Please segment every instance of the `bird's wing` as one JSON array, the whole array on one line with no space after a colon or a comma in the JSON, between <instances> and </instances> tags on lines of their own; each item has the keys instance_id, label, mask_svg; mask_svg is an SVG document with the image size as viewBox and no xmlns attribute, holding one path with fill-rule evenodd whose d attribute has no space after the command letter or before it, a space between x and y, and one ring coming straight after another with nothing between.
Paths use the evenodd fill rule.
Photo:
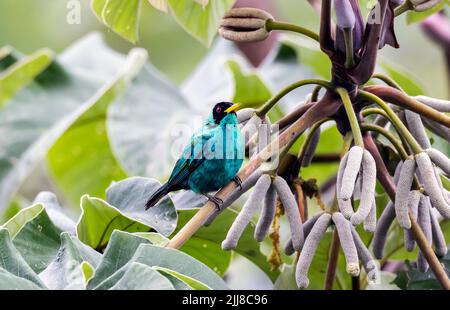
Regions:
<instances>
[{"instance_id":1,"label":"bird's wing","mask_svg":"<svg viewBox=\"0 0 450 310\"><path fill-rule=\"evenodd\" d=\"M168 181L169 186L174 187L182 183L189 177L190 173L196 169L204 162L205 158L202 154L205 143L213 136L212 133L204 133L201 135L194 135L191 140L191 143L184 149L182 157L177 161L170 177Z\"/></svg>"}]
</instances>

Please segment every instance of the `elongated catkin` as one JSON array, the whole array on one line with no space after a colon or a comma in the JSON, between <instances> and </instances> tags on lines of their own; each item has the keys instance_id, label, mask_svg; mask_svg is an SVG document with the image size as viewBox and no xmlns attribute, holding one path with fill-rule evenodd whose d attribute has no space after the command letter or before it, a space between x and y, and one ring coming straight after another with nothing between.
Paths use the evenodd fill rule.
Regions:
<instances>
[{"instance_id":1,"label":"elongated catkin","mask_svg":"<svg viewBox=\"0 0 450 310\"><path fill-rule=\"evenodd\" d=\"M358 276L360 271L359 266L359 262L357 250L354 241L351 231L351 223L339 212L335 212L332 217L334 223L338 233L340 243L343 250L346 261L347 267L347 273L353 276Z\"/></svg>"},{"instance_id":2,"label":"elongated catkin","mask_svg":"<svg viewBox=\"0 0 450 310\"><path fill-rule=\"evenodd\" d=\"M445 155L441 152L435 149L431 148L430 148L426 150L426 151L432 162L437 166L442 169L445 174L450 177L450 159Z\"/></svg>"},{"instance_id":3,"label":"elongated catkin","mask_svg":"<svg viewBox=\"0 0 450 310\"><path fill-rule=\"evenodd\" d=\"M413 218L413 219L417 221L418 215L418 209L420 201L420 197L423 195L417 190L415 190L410 192L408 203L408 209L411 214ZM410 229L404 229L404 239L405 249L410 252L414 250L416 245L416 242L414 237Z\"/></svg>"},{"instance_id":4,"label":"elongated catkin","mask_svg":"<svg viewBox=\"0 0 450 310\"><path fill-rule=\"evenodd\" d=\"M367 274L367 276L370 282L375 283L379 280L379 274L378 265L376 261L373 257L369 250L363 242L360 237L355 228L351 226L351 231L353 238L357 251L359 259L362 261L362 264Z\"/></svg>"},{"instance_id":5,"label":"elongated catkin","mask_svg":"<svg viewBox=\"0 0 450 310\"><path fill-rule=\"evenodd\" d=\"M255 114L247 121L246 125L242 128L241 133L244 138L245 143L248 143L253 136L258 132L258 129L261 124L262 121L260 117Z\"/></svg>"},{"instance_id":6,"label":"elongated catkin","mask_svg":"<svg viewBox=\"0 0 450 310\"><path fill-rule=\"evenodd\" d=\"M290 189L289 186L283 178L278 176L274 179L273 184L283 206L290 226L291 235L293 244L293 248L298 251L302 248L304 241L303 229L300 215L295 198Z\"/></svg>"},{"instance_id":7,"label":"elongated catkin","mask_svg":"<svg viewBox=\"0 0 450 310\"><path fill-rule=\"evenodd\" d=\"M331 219L331 215L328 213L323 213L319 218L314 225L310 233L306 239L304 246L301 252L297 263L296 274L296 283L299 288L305 288L309 286L308 271L314 255L316 251L317 247L326 231Z\"/></svg>"},{"instance_id":8,"label":"elongated catkin","mask_svg":"<svg viewBox=\"0 0 450 310\"><path fill-rule=\"evenodd\" d=\"M419 178L424 187L426 192L430 198L431 204L439 211L442 216L446 218L450 218L450 207L447 203L444 197L438 182L436 178L434 168L430 158L424 151L416 156L416 160L418 168L420 172Z\"/></svg>"},{"instance_id":9,"label":"elongated catkin","mask_svg":"<svg viewBox=\"0 0 450 310\"><path fill-rule=\"evenodd\" d=\"M372 245L375 258L380 259L383 257L383 252L389 228L393 221L395 217L395 209L394 205L392 201L390 201L379 218L376 230L374 234L373 241Z\"/></svg>"},{"instance_id":10,"label":"elongated catkin","mask_svg":"<svg viewBox=\"0 0 450 310\"><path fill-rule=\"evenodd\" d=\"M240 124L246 122L254 115L255 111L254 109L250 108L245 108L236 112L239 125Z\"/></svg>"},{"instance_id":11,"label":"elongated catkin","mask_svg":"<svg viewBox=\"0 0 450 310\"><path fill-rule=\"evenodd\" d=\"M307 238L311 230L318 219L325 212L319 212L303 223L303 226L304 238ZM292 255L295 251L292 244L292 240L290 237L289 239L285 246L285 251L286 255Z\"/></svg>"},{"instance_id":12,"label":"elongated catkin","mask_svg":"<svg viewBox=\"0 0 450 310\"><path fill-rule=\"evenodd\" d=\"M430 246L432 245L432 230L430 214L431 206L429 198L421 194L420 204L418 210L418 223L422 230ZM417 261L419 271L425 272L429 269L429 265L422 252L420 250Z\"/></svg>"},{"instance_id":13,"label":"elongated catkin","mask_svg":"<svg viewBox=\"0 0 450 310\"><path fill-rule=\"evenodd\" d=\"M257 151L258 153L262 151L266 146L270 144L271 125L269 121L267 124L265 120L258 128L257 145Z\"/></svg>"},{"instance_id":14,"label":"elongated catkin","mask_svg":"<svg viewBox=\"0 0 450 310\"><path fill-rule=\"evenodd\" d=\"M265 174L258 179L256 184L252 193L233 223L227 234L226 239L222 243L222 249L227 250L233 249L237 246L239 239L243 232L245 228L251 220L253 214L257 211L261 204L261 198L259 197L264 197L267 192L269 188L271 183L271 179L269 175Z\"/></svg>"},{"instance_id":15,"label":"elongated catkin","mask_svg":"<svg viewBox=\"0 0 450 310\"><path fill-rule=\"evenodd\" d=\"M264 201L264 206L255 229L254 236L255 240L259 242L263 241L267 234L269 230L275 214L277 197L275 189L272 184L267 192Z\"/></svg>"},{"instance_id":16,"label":"elongated catkin","mask_svg":"<svg viewBox=\"0 0 450 310\"><path fill-rule=\"evenodd\" d=\"M356 180L361 166L364 150L364 149L358 146L354 146L348 151L349 155L346 164L342 179L342 183L340 191L339 198L346 200L351 199L353 193Z\"/></svg>"},{"instance_id":17,"label":"elongated catkin","mask_svg":"<svg viewBox=\"0 0 450 310\"><path fill-rule=\"evenodd\" d=\"M422 103L438 111L443 112L450 112L450 101L433 98L425 96L415 96L417 97L413 97L413 98Z\"/></svg>"},{"instance_id":18,"label":"elongated catkin","mask_svg":"<svg viewBox=\"0 0 450 310\"><path fill-rule=\"evenodd\" d=\"M303 153L302 164L301 162L302 167L306 167L310 165L311 163L317 148L320 139L321 131L320 127L315 130L311 139L306 147L304 154Z\"/></svg>"},{"instance_id":19,"label":"elongated catkin","mask_svg":"<svg viewBox=\"0 0 450 310\"><path fill-rule=\"evenodd\" d=\"M356 226L362 223L366 219L370 212L374 204L375 198L376 176L376 164L374 159L368 150L364 150L362 162L362 167L363 175L361 187L361 191L360 204L358 209L355 214L351 215L351 223Z\"/></svg>"},{"instance_id":20,"label":"elongated catkin","mask_svg":"<svg viewBox=\"0 0 450 310\"><path fill-rule=\"evenodd\" d=\"M371 209L368 215L364 221L363 224L364 229L368 232L375 232L376 229L377 219L376 203L374 198Z\"/></svg>"},{"instance_id":21,"label":"elongated catkin","mask_svg":"<svg viewBox=\"0 0 450 310\"><path fill-rule=\"evenodd\" d=\"M342 186L342 181L344 173L346 167L349 154L348 151L343 157L340 162L340 163L337 176L336 187L336 192L338 204L340 210L346 218L350 218L353 213L353 211L352 204L350 200L345 200L340 198L340 193Z\"/></svg>"},{"instance_id":22,"label":"elongated catkin","mask_svg":"<svg viewBox=\"0 0 450 310\"><path fill-rule=\"evenodd\" d=\"M434 245L434 250L437 256L442 257L443 257L447 254L448 250L447 244L445 240L445 237L442 230L440 226L440 224L435 214L433 213L433 209L430 209L430 216L432 231L432 238Z\"/></svg>"},{"instance_id":23,"label":"elongated catkin","mask_svg":"<svg viewBox=\"0 0 450 310\"><path fill-rule=\"evenodd\" d=\"M403 165L403 161L399 161L399 162L396 167L394 174L394 182L396 186L398 184L398 180L399 180L401 170Z\"/></svg>"},{"instance_id":24,"label":"elongated catkin","mask_svg":"<svg viewBox=\"0 0 450 310\"><path fill-rule=\"evenodd\" d=\"M411 228L411 223L409 218L408 209L408 205L410 194L411 187L413 180L415 172L416 167L415 160L411 157L403 162L397 185L397 189L395 197L395 206L396 216L399 224L402 228L409 229Z\"/></svg>"},{"instance_id":25,"label":"elongated catkin","mask_svg":"<svg viewBox=\"0 0 450 310\"><path fill-rule=\"evenodd\" d=\"M421 118L420 115L414 112L407 110L405 110L405 115L409 131L410 131L422 148L426 149L431 147L431 145Z\"/></svg>"},{"instance_id":26,"label":"elongated catkin","mask_svg":"<svg viewBox=\"0 0 450 310\"><path fill-rule=\"evenodd\" d=\"M261 176L263 172L261 169L258 169L252 173L246 180L242 182L241 187L236 188L227 198L224 202L222 206L222 210L215 210L208 218L205 222L203 226L208 226L214 221L217 216L223 212L223 210L227 208L251 188L253 187Z\"/></svg>"},{"instance_id":27,"label":"elongated catkin","mask_svg":"<svg viewBox=\"0 0 450 310\"><path fill-rule=\"evenodd\" d=\"M422 117L422 120L424 124L428 129L447 141L450 141L450 128L448 128L440 124L425 117Z\"/></svg>"}]
</instances>

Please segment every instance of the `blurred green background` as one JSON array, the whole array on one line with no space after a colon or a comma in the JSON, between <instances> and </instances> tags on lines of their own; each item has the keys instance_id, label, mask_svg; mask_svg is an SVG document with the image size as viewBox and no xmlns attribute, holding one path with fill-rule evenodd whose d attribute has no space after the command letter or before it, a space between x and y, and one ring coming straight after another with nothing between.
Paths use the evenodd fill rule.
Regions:
<instances>
[{"instance_id":1,"label":"blurred green background","mask_svg":"<svg viewBox=\"0 0 450 310\"><path fill-rule=\"evenodd\" d=\"M0 0L0 46L10 45L25 53L30 53L42 47L48 47L57 52L62 51L74 41L86 34L95 30L104 32L108 42L111 46L124 53L133 46L106 29L95 17L89 8L90 0L80 0L82 6L81 25L71 25L66 22L67 6L68 0ZM175 82L180 84L208 50L182 30L171 17L154 9L145 2L142 8L142 15L139 45L146 48L149 52L151 61L163 72ZM396 64L402 67L422 84L428 95L444 98L448 96L448 85L443 57L439 49L424 36L418 25L407 26L403 16L396 25L397 33L401 48L397 50L387 47L382 52L382 56L391 63ZM280 18L291 22L295 22L314 29L318 27L318 18L309 6L306 1L290 0L276 0L277 14Z\"/></svg>"}]
</instances>

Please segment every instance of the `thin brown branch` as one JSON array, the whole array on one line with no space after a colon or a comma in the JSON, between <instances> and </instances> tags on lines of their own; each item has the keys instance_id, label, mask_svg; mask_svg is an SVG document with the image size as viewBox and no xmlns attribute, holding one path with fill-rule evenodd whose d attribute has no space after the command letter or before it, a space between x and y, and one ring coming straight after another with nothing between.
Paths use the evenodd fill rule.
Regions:
<instances>
[{"instance_id":1,"label":"thin brown branch","mask_svg":"<svg viewBox=\"0 0 450 310\"><path fill-rule=\"evenodd\" d=\"M413 111L427 118L435 121L449 128L450 128L450 117L445 114L438 111L412 98L400 91L394 88L388 86L380 85L370 86L364 88L364 90L373 94L379 97L385 101L402 107L409 110Z\"/></svg>"}]
</instances>

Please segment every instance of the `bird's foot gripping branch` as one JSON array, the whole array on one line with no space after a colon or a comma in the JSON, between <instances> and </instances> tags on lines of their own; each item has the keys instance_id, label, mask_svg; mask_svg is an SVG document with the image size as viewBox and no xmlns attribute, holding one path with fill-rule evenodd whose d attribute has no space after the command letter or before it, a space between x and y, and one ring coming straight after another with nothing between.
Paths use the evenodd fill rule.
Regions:
<instances>
[{"instance_id":1,"label":"bird's foot gripping branch","mask_svg":"<svg viewBox=\"0 0 450 310\"><path fill-rule=\"evenodd\" d=\"M266 39L272 31L287 31L306 36L316 41L332 62L332 77L330 81L307 79L288 86L257 110L245 109L238 112L237 118L246 134L252 136L247 143L248 149L256 144L259 152L248 161L237 175L243 181L241 188L231 181L216 193L216 197L224 201L222 208L226 208L247 191L254 189L230 229L221 247L227 250L235 248L242 232L254 214L261 209L255 232L255 239L260 242L265 238L276 215L277 204L282 206L287 217L291 236L285 248L286 255L296 254L296 280L299 288L308 287L308 270L322 236L329 228L335 232L325 287L332 288L339 244L345 255L348 275L359 277L361 262L370 281L376 281L379 275L376 259L387 260L390 256L382 254L389 227L396 221L404 232L405 248L411 251L417 243L419 250L417 265L419 270L426 271L430 266L443 288L450 289L450 282L438 259L448 253L439 220L450 218L450 194L441 181L450 177L450 158L433 147L427 134L428 130L450 142L450 102L422 96L410 97L391 79L381 74L374 73L378 51L386 45L399 47L394 30L395 17L408 10L420 11L431 8L440 1L379 0L365 22L357 0L322 0L320 34L299 26L277 21L265 11L248 8L232 9L224 18L219 32L224 38L238 42L252 42ZM320 137L320 128L324 122L333 122L343 137L344 143L338 173L331 185L335 187L335 200L328 206L320 205L323 210L309 217L306 197L307 185L301 178L301 169L312 163ZM261 134L260 124L270 124L267 114L287 93L306 85L315 85L316 89L303 105L276 123L280 131L278 137L271 133ZM168 247L179 248L203 225L211 225L221 211L211 202L207 202L197 213L169 242ZM376 184L378 180L391 201L385 206L376 205ZM368 233L374 233L371 252L360 236L359 225ZM288 154L292 146L303 134L305 138L297 155ZM393 155L388 157L380 151L387 140ZM371 79L381 79L386 85L366 86ZM280 164L276 166L264 164L276 155ZM396 171L390 171L392 157L398 162ZM377 219L377 208L382 208L381 217ZM335 24L331 18L333 8L336 16ZM264 137L265 144L258 143ZM278 155L274 150L282 150Z\"/></svg>"}]
</instances>

